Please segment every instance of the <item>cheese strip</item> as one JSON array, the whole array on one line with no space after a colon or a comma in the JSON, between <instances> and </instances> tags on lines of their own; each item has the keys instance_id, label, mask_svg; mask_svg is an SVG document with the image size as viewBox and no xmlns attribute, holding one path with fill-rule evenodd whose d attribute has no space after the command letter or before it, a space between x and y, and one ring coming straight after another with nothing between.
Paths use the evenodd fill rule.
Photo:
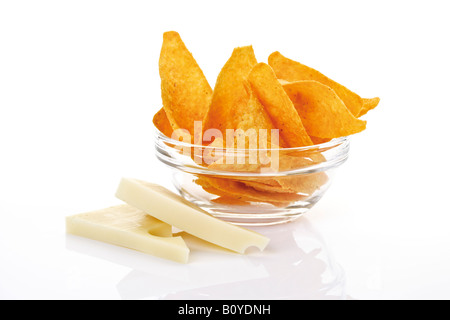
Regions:
<instances>
[{"instance_id":1,"label":"cheese strip","mask_svg":"<svg viewBox=\"0 0 450 320\"><path fill-rule=\"evenodd\" d=\"M182 263L187 263L189 253L189 249L181 237L172 237L172 227L169 225L150 216L142 211L127 205L121 205L105 209L66 217L66 229L67 233L76 235L125 247L170 260Z\"/></svg>"},{"instance_id":2,"label":"cheese strip","mask_svg":"<svg viewBox=\"0 0 450 320\"><path fill-rule=\"evenodd\" d=\"M224 221L214 217L178 195L158 185L134 179L123 178L121 181L116 194L118 198L158 219L199 238L220 246L243 254L247 248L251 246L255 246L262 250L267 246L269 239L261 234L243 228Z\"/></svg>"}]
</instances>

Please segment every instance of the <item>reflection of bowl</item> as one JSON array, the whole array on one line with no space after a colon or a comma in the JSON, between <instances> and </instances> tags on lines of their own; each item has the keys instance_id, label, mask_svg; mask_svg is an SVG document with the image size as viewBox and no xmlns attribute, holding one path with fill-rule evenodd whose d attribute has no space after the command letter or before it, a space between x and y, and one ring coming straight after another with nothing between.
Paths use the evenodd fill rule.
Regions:
<instances>
[{"instance_id":1,"label":"reflection of bowl","mask_svg":"<svg viewBox=\"0 0 450 320\"><path fill-rule=\"evenodd\" d=\"M116 253L116 263L134 269L116 285L120 295L124 299L204 300L329 300L346 299L346 279L345 272L319 232L306 217L295 222L274 227L250 227L254 230L270 237L269 247L262 253L256 250L243 255L234 253L208 243L198 238L182 234L191 251L190 258L192 265L182 266L158 258L150 259L143 254L129 250L129 255L123 257L124 252ZM108 250L97 248L99 252L87 251L97 257L103 257ZM83 253L75 244L70 242L72 248Z\"/></svg>"},{"instance_id":2,"label":"reflection of bowl","mask_svg":"<svg viewBox=\"0 0 450 320\"><path fill-rule=\"evenodd\" d=\"M276 149L225 149L217 147L197 145L171 139L157 130L155 146L158 159L172 168L175 186L181 195L216 217L241 225L263 225L276 224L293 220L309 210L318 202L329 187L334 169L347 160L349 149L349 141L347 137L335 139L328 142L307 147Z\"/></svg>"}]
</instances>

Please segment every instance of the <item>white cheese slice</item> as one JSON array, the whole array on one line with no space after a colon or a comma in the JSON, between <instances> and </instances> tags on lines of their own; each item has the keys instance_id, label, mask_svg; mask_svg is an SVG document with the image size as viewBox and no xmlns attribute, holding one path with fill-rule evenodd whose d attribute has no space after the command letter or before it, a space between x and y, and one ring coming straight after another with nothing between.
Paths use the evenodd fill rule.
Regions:
<instances>
[{"instance_id":1,"label":"white cheese slice","mask_svg":"<svg viewBox=\"0 0 450 320\"><path fill-rule=\"evenodd\" d=\"M220 246L243 254L248 247L255 246L262 250L267 246L269 239L259 233L237 226L214 217L198 207L176 194L158 185L134 179L123 178L120 183L116 195L120 199L132 206L137 208L160 220L199 238Z\"/></svg>"},{"instance_id":2,"label":"white cheese slice","mask_svg":"<svg viewBox=\"0 0 450 320\"><path fill-rule=\"evenodd\" d=\"M189 249L181 237L172 237L172 227L169 225L127 204L100 210L66 217L66 232L72 234L125 247L170 260L182 263L187 263L189 254Z\"/></svg>"}]
</instances>

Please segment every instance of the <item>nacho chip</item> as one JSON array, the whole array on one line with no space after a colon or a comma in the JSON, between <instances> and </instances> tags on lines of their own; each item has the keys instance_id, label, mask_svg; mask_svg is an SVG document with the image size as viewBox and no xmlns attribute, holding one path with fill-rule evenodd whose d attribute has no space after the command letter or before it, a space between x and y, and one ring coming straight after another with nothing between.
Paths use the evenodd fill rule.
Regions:
<instances>
[{"instance_id":1,"label":"nacho chip","mask_svg":"<svg viewBox=\"0 0 450 320\"><path fill-rule=\"evenodd\" d=\"M293 192L301 194L307 197L312 195L324 185L329 181L328 175L324 172L316 172L318 173L306 174L298 175L290 177L282 177L277 180L282 184L284 188Z\"/></svg>"},{"instance_id":2,"label":"nacho chip","mask_svg":"<svg viewBox=\"0 0 450 320\"><path fill-rule=\"evenodd\" d=\"M251 181L241 180L241 182L245 184L247 186L254 188L255 190L267 192L282 193L294 193L293 191L283 187L277 180L272 180L276 183L269 183L269 184L259 181Z\"/></svg>"},{"instance_id":3,"label":"nacho chip","mask_svg":"<svg viewBox=\"0 0 450 320\"><path fill-rule=\"evenodd\" d=\"M244 82L248 74L257 62L253 49L250 45L245 47L239 47L234 49L231 56L223 67L217 78L214 89L211 103L204 121L204 131L211 128L220 130L224 138L227 129L236 129L241 117L247 113L246 109L249 99L249 95L244 86Z\"/></svg>"},{"instance_id":4,"label":"nacho chip","mask_svg":"<svg viewBox=\"0 0 450 320\"><path fill-rule=\"evenodd\" d=\"M238 180L246 185L260 191L264 191L280 193L293 193L292 191L284 188L283 187L275 178L271 177L240 177Z\"/></svg>"},{"instance_id":5,"label":"nacho chip","mask_svg":"<svg viewBox=\"0 0 450 320\"><path fill-rule=\"evenodd\" d=\"M212 186L211 181L208 177L204 176L199 176L195 183L202 187L207 193L218 196L219 197L211 200L213 202L224 204L235 205L242 205L249 204L256 201L252 198L249 198L242 194L231 193L227 191L221 190ZM219 179L221 178L216 178Z\"/></svg>"},{"instance_id":6,"label":"nacho chip","mask_svg":"<svg viewBox=\"0 0 450 320\"><path fill-rule=\"evenodd\" d=\"M258 137L259 129L263 129L270 130L274 128L270 118L259 101L254 95L246 80L249 73L257 63L252 46L240 47L234 49L231 56L222 69L217 79L210 107L204 121L204 131L211 129L216 129L220 131L224 140L228 129L241 130L247 133L245 146L240 146L248 149L250 141L258 143ZM229 147L236 147L237 140L238 136L236 136L235 145L231 146L229 140L227 146Z\"/></svg>"},{"instance_id":7,"label":"nacho chip","mask_svg":"<svg viewBox=\"0 0 450 320\"><path fill-rule=\"evenodd\" d=\"M277 79L275 74L268 64L260 63L253 68L248 77L249 82L255 94L270 117L275 127L280 130L280 136L289 147L299 147L313 145L293 104L285 92L282 86Z\"/></svg>"},{"instance_id":8,"label":"nacho chip","mask_svg":"<svg viewBox=\"0 0 450 320\"><path fill-rule=\"evenodd\" d=\"M211 194L218 195L216 196L227 198L232 198L238 201L248 202L252 200L240 194L233 194L226 191L221 190L213 186L210 179L207 178L209 177L203 176L199 176L195 181L196 184L200 186L207 192Z\"/></svg>"},{"instance_id":9,"label":"nacho chip","mask_svg":"<svg viewBox=\"0 0 450 320\"><path fill-rule=\"evenodd\" d=\"M358 115L358 118L364 115L369 111L373 109L379 104L380 100L380 98L374 98L370 99L363 99L363 104L361 109Z\"/></svg>"},{"instance_id":10,"label":"nacho chip","mask_svg":"<svg viewBox=\"0 0 450 320\"><path fill-rule=\"evenodd\" d=\"M366 121L358 119L349 111L343 102L331 88L319 82L312 80L305 80L288 83L282 86L293 103L302 120L304 126L309 135L320 138L331 139L351 135L363 131L366 127Z\"/></svg>"},{"instance_id":11,"label":"nacho chip","mask_svg":"<svg viewBox=\"0 0 450 320\"><path fill-rule=\"evenodd\" d=\"M223 158L225 153L224 144L224 142L222 138L216 138L213 142L203 148L202 153L199 155L200 159L196 159L196 163L200 163L205 166L208 166Z\"/></svg>"},{"instance_id":12,"label":"nacho chip","mask_svg":"<svg viewBox=\"0 0 450 320\"><path fill-rule=\"evenodd\" d=\"M258 191L274 193L278 193L299 194L306 197L312 195L329 181L328 175L324 172L317 172L319 173L305 174L282 177L278 177L275 179L271 179L277 184L267 184L263 182L270 181L266 178L253 181L246 180L239 180L239 181L252 188Z\"/></svg>"},{"instance_id":13,"label":"nacho chip","mask_svg":"<svg viewBox=\"0 0 450 320\"><path fill-rule=\"evenodd\" d=\"M251 205L251 203L247 201L245 201L231 197L227 196L220 196L220 197L213 199L210 201L221 205L234 206L246 206Z\"/></svg>"},{"instance_id":14,"label":"nacho chip","mask_svg":"<svg viewBox=\"0 0 450 320\"><path fill-rule=\"evenodd\" d=\"M226 196L222 196L211 200L211 202L222 205L229 206L252 206L254 209L255 207L254 201L245 201ZM268 204L277 207L283 208L291 204L290 202L264 202L264 204Z\"/></svg>"},{"instance_id":15,"label":"nacho chip","mask_svg":"<svg viewBox=\"0 0 450 320\"><path fill-rule=\"evenodd\" d=\"M174 130L179 128L188 130L192 136L194 133L194 121L202 121L208 109L212 95L212 90L199 66L190 52L189 52L178 33L173 31L164 33L162 46L159 63L159 69L161 80L161 87L163 106L168 119L171 125Z\"/></svg>"},{"instance_id":16,"label":"nacho chip","mask_svg":"<svg viewBox=\"0 0 450 320\"><path fill-rule=\"evenodd\" d=\"M155 126L159 131L165 135L170 138L172 136L173 130L173 129L167 117L163 107L154 115L153 120L153 122Z\"/></svg>"},{"instance_id":17,"label":"nacho chip","mask_svg":"<svg viewBox=\"0 0 450 320\"><path fill-rule=\"evenodd\" d=\"M259 144L260 130L263 129L267 134L268 139L266 148L277 147L280 143L278 140L276 146L271 145L273 141L271 139L271 130L275 128L269 116L252 90L246 79L250 72L257 63L252 46L234 48L232 55L222 69L217 79L213 95L212 101L204 122L204 130L213 129L218 129L222 134L223 147L249 149L265 148ZM259 158L251 160L248 152L243 155L243 163L238 161L235 150L230 153L235 158L231 163L224 157L213 163L209 166L211 170L255 172L260 170ZM231 138L227 137L227 130L236 130Z\"/></svg>"},{"instance_id":18,"label":"nacho chip","mask_svg":"<svg viewBox=\"0 0 450 320\"><path fill-rule=\"evenodd\" d=\"M283 189L293 193L299 193L305 195L311 195L318 189L328 181L328 176L323 172L317 172L309 175L301 174L289 175L278 177L276 179ZM314 166L326 161L324 156L316 150L316 151L307 152L301 151L296 151L292 153L282 152L279 160L280 172L285 172L294 171L301 168L305 168Z\"/></svg>"},{"instance_id":19,"label":"nacho chip","mask_svg":"<svg viewBox=\"0 0 450 320\"><path fill-rule=\"evenodd\" d=\"M311 140L312 140L315 145L325 143L330 141L333 139L327 138L323 138L315 137L310 135Z\"/></svg>"},{"instance_id":20,"label":"nacho chip","mask_svg":"<svg viewBox=\"0 0 450 320\"><path fill-rule=\"evenodd\" d=\"M367 110L366 112L376 107L380 98L368 99L365 100L370 100L370 108L367 107L363 109L364 100L360 96L338 83L332 80L316 70L300 63L285 57L278 52L273 52L268 59L269 65L273 68L278 78L291 82L302 80L315 80L333 89L354 116L359 117L362 111Z\"/></svg>"},{"instance_id":21,"label":"nacho chip","mask_svg":"<svg viewBox=\"0 0 450 320\"><path fill-rule=\"evenodd\" d=\"M287 58L276 52L269 57L269 64L258 63L251 46L235 48L219 74L213 92L210 87L201 69L176 32L166 32L164 36L160 59L160 71L163 107L153 118L154 125L164 134L170 137L175 129L185 129L194 134L194 121L202 121L202 131L215 139L202 141L202 152L191 151L191 157L196 163L207 167L211 174L198 176L193 180L209 194L208 201L227 206L262 206L269 205L284 207L312 196L329 182L328 174L320 171L308 174L300 174L295 171L301 168L312 168L320 170L316 165L326 161L323 152L333 147L327 145L315 146L339 137L356 133L365 129L366 122L358 119L379 104L379 98L364 99L315 70ZM259 154L255 163L248 149L266 149L266 159L272 159L271 155L278 155L275 168L262 161ZM263 135L260 129L265 129L270 138L270 130L279 129L279 143L270 140L262 146L259 140ZM228 163L230 147L233 153L240 155ZM235 134L227 140L227 129L235 130ZM273 176L259 176L260 172L273 172ZM252 176L238 175L239 172L252 173ZM306 150L290 148L313 146ZM227 171L226 176L214 171ZM222 135L214 135L214 128ZM194 137L194 144L200 141ZM233 148L246 149L237 151Z\"/></svg>"},{"instance_id":22,"label":"nacho chip","mask_svg":"<svg viewBox=\"0 0 450 320\"><path fill-rule=\"evenodd\" d=\"M284 203L282 204L298 201L304 198L304 196L293 193L275 193L264 191L259 191L247 186L242 182L226 178L206 177L206 176L201 178L207 181L210 187L220 191L219 196L224 196L226 195L236 197L241 200L246 201L249 199L254 202L280 203Z\"/></svg>"}]
</instances>

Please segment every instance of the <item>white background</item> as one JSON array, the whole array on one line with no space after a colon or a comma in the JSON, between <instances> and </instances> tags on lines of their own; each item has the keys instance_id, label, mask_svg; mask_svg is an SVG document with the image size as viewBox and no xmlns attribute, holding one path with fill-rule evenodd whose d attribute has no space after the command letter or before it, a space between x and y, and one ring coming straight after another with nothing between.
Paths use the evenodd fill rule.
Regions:
<instances>
[{"instance_id":1,"label":"white background","mask_svg":"<svg viewBox=\"0 0 450 320\"><path fill-rule=\"evenodd\" d=\"M114 289L130 268L110 260L71 251L64 229L64 216L116 204L114 193L121 176L128 176L169 184L170 176L154 156L152 116L161 106L158 66L163 31L177 30L213 85L215 78L234 47L252 44L258 59L264 62L273 50L313 67L366 98L380 96L381 104L366 116L368 130L353 137L350 159L339 170L333 185L319 204L304 217L325 240L332 255L345 273L347 299L450 299L450 231L448 148L450 120L450 55L448 1L228 1L0 1L0 299L121 298ZM159 268L163 262L150 256L145 268ZM131 254L121 252L117 261ZM153 298L142 293L138 298Z\"/></svg>"}]
</instances>

